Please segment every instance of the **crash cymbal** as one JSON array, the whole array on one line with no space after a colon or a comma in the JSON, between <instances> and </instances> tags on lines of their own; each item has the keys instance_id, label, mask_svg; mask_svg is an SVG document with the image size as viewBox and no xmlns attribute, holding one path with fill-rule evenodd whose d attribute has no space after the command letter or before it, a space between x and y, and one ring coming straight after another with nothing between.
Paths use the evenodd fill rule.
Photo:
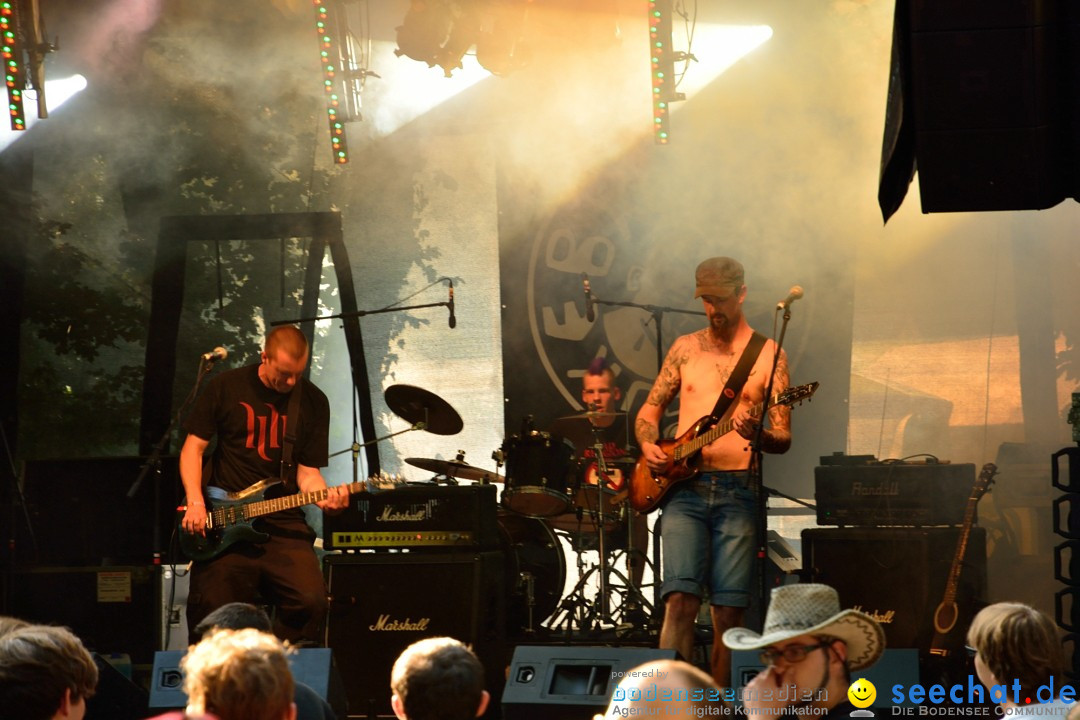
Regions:
<instances>
[{"instance_id":1,"label":"crash cymbal","mask_svg":"<svg viewBox=\"0 0 1080 720\"><path fill-rule=\"evenodd\" d=\"M387 405L394 414L413 424L425 423L424 429L430 433L442 435L453 435L459 433L463 427L462 418L447 402L431 392L416 386L397 384L387 388L384 394Z\"/></svg>"},{"instance_id":2,"label":"crash cymbal","mask_svg":"<svg viewBox=\"0 0 1080 720\"><path fill-rule=\"evenodd\" d=\"M474 480L495 483L502 483L505 478L497 473L470 465L461 461L453 460L444 460L424 458L405 458L405 462L410 465L452 478Z\"/></svg>"},{"instance_id":3,"label":"crash cymbal","mask_svg":"<svg viewBox=\"0 0 1080 720\"><path fill-rule=\"evenodd\" d=\"M623 412L586 411L578 414L560 417L558 420L593 419L612 418L627 415Z\"/></svg>"}]
</instances>

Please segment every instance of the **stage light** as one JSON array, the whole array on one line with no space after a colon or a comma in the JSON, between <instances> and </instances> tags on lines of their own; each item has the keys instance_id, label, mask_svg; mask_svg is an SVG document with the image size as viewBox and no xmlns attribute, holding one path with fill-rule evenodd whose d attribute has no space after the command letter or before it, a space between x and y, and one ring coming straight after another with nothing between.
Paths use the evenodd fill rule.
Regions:
<instances>
[{"instance_id":1,"label":"stage light","mask_svg":"<svg viewBox=\"0 0 1080 720\"><path fill-rule=\"evenodd\" d=\"M344 123L351 119L341 115L341 96L344 91L343 73L339 73L340 49L335 45L331 29L332 21L328 8L329 3L318 0L314 0L313 4L316 14L316 23L315 27L320 46L320 55L323 71L323 85L327 100L327 116L331 140L333 161L337 164L344 164L348 162L348 151Z\"/></svg>"},{"instance_id":2,"label":"stage light","mask_svg":"<svg viewBox=\"0 0 1080 720\"><path fill-rule=\"evenodd\" d=\"M87 79L79 74L66 78L45 81L46 92L50 100L50 108L53 113L75 95L87 87ZM0 152L11 144L24 133L13 130L0 130ZM24 129L29 129L33 127L38 119L35 114L31 114L26 120Z\"/></svg>"},{"instance_id":3,"label":"stage light","mask_svg":"<svg viewBox=\"0 0 1080 720\"><path fill-rule=\"evenodd\" d=\"M11 130L21 131L27 128L23 102L23 89L25 85L25 73L22 62L23 51L19 43L18 23L13 3L8 0L3 0L0 4L0 37L2 44L0 51L3 60L8 98L8 106Z\"/></svg>"},{"instance_id":4,"label":"stage light","mask_svg":"<svg viewBox=\"0 0 1080 720\"><path fill-rule=\"evenodd\" d=\"M654 140L656 144L667 144L669 140L669 103L684 99L685 95L677 92L673 83L675 55L671 47L672 41L672 0L649 0L649 16L653 121Z\"/></svg>"}]
</instances>

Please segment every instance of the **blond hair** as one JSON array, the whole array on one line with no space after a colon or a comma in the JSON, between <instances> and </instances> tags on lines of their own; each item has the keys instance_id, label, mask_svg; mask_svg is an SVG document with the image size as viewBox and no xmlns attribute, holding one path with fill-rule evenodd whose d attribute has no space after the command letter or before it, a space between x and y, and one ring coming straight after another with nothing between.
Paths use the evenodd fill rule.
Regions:
<instances>
[{"instance_id":1,"label":"blond hair","mask_svg":"<svg viewBox=\"0 0 1080 720\"><path fill-rule=\"evenodd\" d=\"M190 714L212 713L222 720L275 720L286 717L294 698L295 686L287 658L288 649L281 641L272 635L253 629L215 631L191 648L181 663L185 674L184 689L189 699L188 710Z\"/></svg>"},{"instance_id":2,"label":"blond hair","mask_svg":"<svg viewBox=\"0 0 1080 720\"><path fill-rule=\"evenodd\" d=\"M1056 687L1060 687L1065 667L1064 650L1053 621L1042 612L1025 604L1008 602L990 605L979 612L973 620L967 634L968 644L977 650L983 662L1001 684L1010 684L1017 679L1025 696L1034 697L1037 689L1054 676Z\"/></svg>"}]
</instances>

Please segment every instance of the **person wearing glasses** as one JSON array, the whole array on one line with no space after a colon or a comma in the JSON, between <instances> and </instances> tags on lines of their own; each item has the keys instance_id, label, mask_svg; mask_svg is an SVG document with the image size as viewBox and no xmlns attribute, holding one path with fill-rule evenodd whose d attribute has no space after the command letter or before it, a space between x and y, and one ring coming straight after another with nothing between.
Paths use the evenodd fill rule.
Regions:
<instances>
[{"instance_id":1,"label":"person wearing glasses","mask_svg":"<svg viewBox=\"0 0 1080 720\"><path fill-rule=\"evenodd\" d=\"M852 672L873 665L883 653L885 646L884 630L870 615L851 609L841 611L837 591L828 585L807 583L773 588L762 634L758 634L746 628L731 628L723 634L723 643L732 650L760 650L760 658L765 668L748 683L742 696L747 715L775 716L794 713L810 713L814 718L848 718L855 709L848 700L848 690L852 682Z\"/></svg>"},{"instance_id":2,"label":"person wearing glasses","mask_svg":"<svg viewBox=\"0 0 1080 720\"><path fill-rule=\"evenodd\" d=\"M1048 720L1064 720L1075 707L1075 688L1070 685L1065 674L1067 664L1063 646L1054 622L1041 611L1022 603L1002 602L985 607L975 616L967 634L968 652L974 655L974 664L977 676L988 692L992 694L994 686L1005 686L1005 697L992 697L1008 716L1044 718ZM1019 682L1019 693L1014 689Z\"/></svg>"}]
</instances>

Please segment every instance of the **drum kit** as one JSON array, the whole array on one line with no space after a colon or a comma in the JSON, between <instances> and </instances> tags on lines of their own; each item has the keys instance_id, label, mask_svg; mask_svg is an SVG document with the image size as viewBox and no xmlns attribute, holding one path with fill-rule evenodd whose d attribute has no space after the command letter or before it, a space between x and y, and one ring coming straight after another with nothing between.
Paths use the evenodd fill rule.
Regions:
<instances>
[{"instance_id":1,"label":"drum kit","mask_svg":"<svg viewBox=\"0 0 1080 720\"><path fill-rule=\"evenodd\" d=\"M623 458L605 458L599 432L591 420L625 414L586 412L559 420L588 423L597 441L592 458L577 456L574 444L558 435L533 429L529 420L520 435L508 437L493 455L494 471L466 463L461 450L453 460L410 457L403 462L434 474L433 482L454 485L461 481L503 485L497 519L508 579L507 628L524 634L598 632L611 628L621 631L645 628L653 611L640 589L641 573L628 570L631 562L642 568L648 562L647 547L636 547L632 524L646 522L629 509L625 491L617 492L602 481L630 471L632 463ZM396 415L432 434L454 435L464 427L460 416L451 406L432 392L411 385L393 385L384 392L388 408ZM574 551L579 579L571 592L563 597L567 571L561 536ZM621 553L629 562L626 576L614 566ZM598 558L594 563L584 553L596 549Z\"/></svg>"}]
</instances>

